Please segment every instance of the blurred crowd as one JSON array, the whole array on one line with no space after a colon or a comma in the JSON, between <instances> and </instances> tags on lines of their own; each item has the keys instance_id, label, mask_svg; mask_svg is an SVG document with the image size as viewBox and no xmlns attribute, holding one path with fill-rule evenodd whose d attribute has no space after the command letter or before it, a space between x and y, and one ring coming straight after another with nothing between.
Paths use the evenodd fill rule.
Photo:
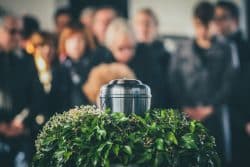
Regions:
<instances>
[{"instance_id":1,"label":"blurred crowd","mask_svg":"<svg viewBox=\"0 0 250 167\"><path fill-rule=\"evenodd\" d=\"M217 147L223 166L230 166L239 167L250 166L250 50L248 41L244 39L239 26L240 11L236 5L230 2L223 1L213 4L204 1L196 5L193 11L193 18L194 38L180 41L177 48L174 52L169 52L161 39L158 32L159 23L156 14L151 9L145 8L140 10L129 20L121 17L117 11L110 6L103 6L96 8L88 7L83 9L78 20L72 17L70 9L64 6L56 11L54 16L55 32L41 30L39 22L34 16L28 15L18 17L6 11L0 13L0 163L5 167L22 167L29 166L34 152L34 141L41 128L52 115L63 112L75 106L91 104L98 105L99 88L113 79L124 78L138 79L151 87L152 95L152 108L176 108L185 113L192 119L202 121L209 131L216 138Z\"/></svg>"}]
</instances>

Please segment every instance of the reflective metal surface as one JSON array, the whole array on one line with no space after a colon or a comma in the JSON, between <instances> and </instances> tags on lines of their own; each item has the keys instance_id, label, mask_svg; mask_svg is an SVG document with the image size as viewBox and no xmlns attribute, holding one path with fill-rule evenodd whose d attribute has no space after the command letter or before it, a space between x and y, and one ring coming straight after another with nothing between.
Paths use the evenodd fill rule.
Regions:
<instances>
[{"instance_id":1,"label":"reflective metal surface","mask_svg":"<svg viewBox=\"0 0 250 167\"><path fill-rule=\"evenodd\" d=\"M101 88L100 95L100 103L101 109L106 110L104 109L109 109L113 112L122 112L128 115L129 114L134 113L138 115L143 115L144 112L150 109L151 101L151 92L149 87L138 80L124 79L117 79L119 80L114 80L105 85Z\"/></svg>"}]
</instances>

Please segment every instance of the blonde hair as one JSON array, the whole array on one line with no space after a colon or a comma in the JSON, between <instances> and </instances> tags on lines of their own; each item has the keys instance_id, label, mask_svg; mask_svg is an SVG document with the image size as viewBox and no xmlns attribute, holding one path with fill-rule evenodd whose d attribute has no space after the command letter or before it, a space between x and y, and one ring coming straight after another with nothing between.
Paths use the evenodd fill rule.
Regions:
<instances>
[{"instance_id":1,"label":"blonde hair","mask_svg":"<svg viewBox=\"0 0 250 167\"><path fill-rule=\"evenodd\" d=\"M120 35L125 35L132 36L130 37L134 39L132 40L135 40L133 32L131 27L126 20L120 17L115 19L109 24L105 35L105 39L104 43L107 48L110 48L112 45L115 39Z\"/></svg>"}]
</instances>

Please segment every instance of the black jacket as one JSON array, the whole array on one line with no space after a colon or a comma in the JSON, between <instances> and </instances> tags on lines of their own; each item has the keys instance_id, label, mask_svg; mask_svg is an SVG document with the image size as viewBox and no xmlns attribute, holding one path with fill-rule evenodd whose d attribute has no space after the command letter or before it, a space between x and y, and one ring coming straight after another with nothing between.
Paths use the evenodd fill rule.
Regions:
<instances>
[{"instance_id":1,"label":"black jacket","mask_svg":"<svg viewBox=\"0 0 250 167\"><path fill-rule=\"evenodd\" d=\"M44 95L40 94L42 88L39 82L37 73L34 64L32 57L27 55L23 55L20 57L13 53L5 53L1 52L0 55L0 94L1 98L0 111L0 121L8 122L12 120L18 114L24 109L26 108L30 111L30 115L29 113L30 118L35 115L36 112L43 110L43 96Z\"/></svg>"},{"instance_id":2,"label":"black jacket","mask_svg":"<svg viewBox=\"0 0 250 167\"><path fill-rule=\"evenodd\" d=\"M150 56L153 56L156 60L158 65L160 65L161 74L165 77L166 75L167 70L166 70L169 64L170 58L170 54L166 49L164 46L163 42L158 40L155 40L155 41L149 44L147 44L139 43L138 46L142 45L141 46L141 47L148 48L150 53Z\"/></svg>"},{"instance_id":3,"label":"black jacket","mask_svg":"<svg viewBox=\"0 0 250 167\"><path fill-rule=\"evenodd\" d=\"M199 48L194 40L187 40L182 43L176 53L172 57L169 76L171 89L179 106L215 105L219 104L223 104L227 103L228 97L230 93L231 83L232 78L234 74L234 71L232 63L230 49L228 45L224 43L217 41L213 41L210 49L206 50Z\"/></svg>"},{"instance_id":4,"label":"black jacket","mask_svg":"<svg viewBox=\"0 0 250 167\"><path fill-rule=\"evenodd\" d=\"M231 42L236 45L237 53L238 54L241 68L241 70L247 70L248 66L250 62L250 45L248 41L244 39L241 32L239 31L238 31L234 33L228 37L229 42Z\"/></svg>"},{"instance_id":5,"label":"black jacket","mask_svg":"<svg viewBox=\"0 0 250 167\"><path fill-rule=\"evenodd\" d=\"M84 55L76 62L73 61L69 58L66 59L63 64L63 68L65 69L65 74L70 82L66 84L69 84L68 88L69 96L69 107L71 107L83 105L90 104L83 92L82 90L82 86L85 82L87 79L90 69L90 56L86 54L87 55Z\"/></svg>"}]
</instances>

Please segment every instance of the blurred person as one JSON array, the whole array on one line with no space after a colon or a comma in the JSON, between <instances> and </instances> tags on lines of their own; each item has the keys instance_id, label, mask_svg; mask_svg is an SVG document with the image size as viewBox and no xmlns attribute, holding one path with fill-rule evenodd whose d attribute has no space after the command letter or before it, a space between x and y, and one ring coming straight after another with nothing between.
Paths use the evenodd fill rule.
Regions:
<instances>
[{"instance_id":1,"label":"blurred person","mask_svg":"<svg viewBox=\"0 0 250 167\"><path fill-rule=\"evenodd\" d=\"M235 47L236 55L238 59L236 63L240 65L237 66L243 66L240 68L244 68L247 67L250 62L250 50L249 43L244 38L242 32L240 28L240 13L239 9L235 3L226 1L221 1L216 4L215 15L215 26L217 31L217 35L220 36L224 37L231 43L236 46Z\"/></svg>"},{"instance_id":2,"label":"blurred person","mask_svg":"<svg viewBox=\"0 0 250 167\"><path fill-rule=\"evenodd\" d=\"M120 63L127 64L132 60L135 54L136 43L135 40L134 35L128 23L122 18L117 18L112 21L108 27L106 32L104 41L102 49L96 50L93 54L92 65L97 65L103 63L103 62L108 63L116 62Z\"/></svg>"},{"instance_id":3,"label":"blurred person","mask_svg":"<svg viewBox=\"0 0 250 167\"><path fill-rule=\"evenodd\" d=\"M62 7L62 8L57 9L54 15L55 29L56 34L58 35L62 32L64 28L72 22L72 17L70 9L66 7Z\"/></svg>"},{"instance_id":4,"label":"blurred person","mask_svg":"<svg viewBox=\"0 0 250 167\"><path fill-rule=\"evenodd\" d=\"M38 31L39 31L40 27L39 21L33 16L29 15L23 15L19 20L20 24L19 25L20 32L20 36L18 44L19 45L17 49L16 50L16 54L21 58L27 57L31 57L32 48L30 48L29 43L30 38L32 35L34 33ZM32 59L29 60L31 60L30 64L34 63Z\"/></svg>"},{"instance_id":5,"label":"blurred person","mask_svg":"<svg viewBox=\"0 0 250 167\"><path fill-rule=\"evenodd\" d=\"M112 80L117 79L125 78L130 79L135 79L135 75L131 69L127 66L123 64L119 63L112 63L110 64L101 64L97 66L92 69L86 82L83 86L82 88L87 97L92 104L98 104L99 98L99 93L102 86Z\"/></svg>"},{"instance_id":6,"label":"blurred person","mask_svg":"<svg viewBox=\"0 0 250 167\"><path fill-rule=\"evenodd\" d=\"M95 9L90 7L86 7L88 8L83 9L80 16L80 23L86 28L84 28L86 32L87 37L89 42L90 48L91 49L93 50L96 49L96 45L95 38L93 32L93 21L94 17Z\"/></svg>"},{"instance_id":7,"label":"blurred person","mask_svg":"<svg viewBox=\"0 0 250 167\"><path fill-rule=\"evenodd\" d=\"M5 14L0 17L0 89L0 159L1 165L11 167L21 165L19 164L26 165L31 158L31 143L30 132L32 129L33 114L40 109L43 109L42 106L41 96L36 92L39 92L41 87L39 83L34 65L32 62L31 57L22 57L22 58L15 54L18 45L18 41L20 38L20 30L18 24L18 20L16 17L9 14Z\"/></svg>"},{"instance_id":8,"label":"blurred person","mask_svg":"<svg viewBox=\"0 0 250 167\"><path fill-rule=\"evenodd\" d=\"M105 34L108 26L115 17L116 19L117 14L115 10L112 7L106 6L102 7L101 7L97 9L96 8L93 18L92 29L94 36L96 40L97 45L103 45L105 38Z\"/></svg>"},{"instance_id":9,"label":"blurred person","mask_svg":"<svg viewBox=\"0 0 250 167\"><path fill-rule=\"evenodd\" d=\"M80 17L80 20L81 24L82 24L89 29L92 29L93 22L95 10L96 9L89 7L85 8L81 11Z\"/></svg>"},{"instance_id":10,"label":"blurred person","mask_svg":"<svg viewBox=\"0 0 250 167\"><path fill-rule=\"evenodd\" d=\"M232 2L225 1L221 1L216 4L215 16L215 20L218 37L223 37L227 39L231 46L234 58L235 66L238 71L236 78L234 79L234 83L231 94L229 103L232 115L233 129L233 148L235 165L246 166L250 163L249 159L247 155L250 154L250 140L249 135L247 138L247 128L250 121L250 114L249 110L250 108L249 101L250 95L247 90L250 90L250 76L250 47L249 43L243 36L242 32L240 28L240 11L237 5ZM242 152L243 155L239 155L238 152Z\"/></svg>"},{"instance_id":11,"label":"blurred person","mask_svg":"<svg viewBox=\"0 0 250 167\"><path fill-rule=\"evenodd\" d=\"M101 50L94 52L91 65L94 66L103 63L111 63L116 62L128 65L134 72L138 79L147 84L151 87L152 92L153 96L152 101L152 106L160 107L159 102L161 100L160 95L160 91L159 91L161 83L160 70L157 65L156 62L149 54L146 47L142 55L141 50L137 49L136 45L136 41L131 27L125 19L121 18L115 18L110 24L107 29L105 37L104 44L105 48Z\"/></svg>"},{"instance_id":12,"label":"blurred person","mask_svg":"<svg viewBox=\"0 0 250 167\"><path fill-rule=\"evenodd\" d=\"M38 71L39 76L39 80L43 87L43 92L45 95L45 99L47 107L46 112L37 114L36 120L38 121L38 125L42 125L55 113L59 113L68 109L69 107L68 103L69 89L69 78L65 75L66 71L62 67L57 58L56 53L56 47L54 37L51 33L44 31L40 31L33 34L29 43L33 46L34 50L33 56L34 56L36 67ZM38 120L39 116L41 118L39 122Z\"/></svg>"},{"instance_id":13,"label":"blurred person","mask_svg":"<svg viewBox=\"0 0 250 167\"><path fill-rule=\"evenodd\" d=\"M67 71L68 72L64 75L68 75L70 81L69 92L70 90L69 97L69 106L71 107L83 105L89 103L88 100L81 90L81 87L85 82L87 78L90 68L90 55L88 49L88 43L86 34L81 24L70 24L69 26L64 29L60 36L59 47L59 51L60 55L66 55L66 59L64 60L62 64L63 66Z\"/></svg>"},{"instance_id":14,"label":"blurred person","mask_svg":"<svg viewBox=\"0 0 250 167\"><path fill-rule=\"evenodd\" d=\"M137 46L138 50L144 54L148 54L143 52L145 51L147 52L151 51L150 55L155 59L156 59L158 66L159 64L161 69L162 83L163 81L164 85L162 88L161 92L165 92L164 98L166 99L167 103L165 102L162 107L173 107L174 103L170 96L170 92L168 90L168 84L167 79L168 81L167 73L168 65L169 67L170 56L169 52L166 49L162 41L158 39L158 31L159 23L158 19L156 15L151 9L147 8L143 8L138 11L135 15L133 19L133 26L137 42Z\"/></svg>"},{"instance_id":15,"label":"blurred person","mask_svg":"<svg viewBox=\"0 0 250 167\"><path fill-rule=\"evenodd\" d=\"M147 43L149 44L154 42L157 39L158 35L158 23L159 25L158 19L156 15L152 10L148 8L145 8L140 10L134 15L133 22L135 33L136 38L138 42Z\"/></svg>"},{"instance_id":16,"label":"blurred person","mask_svg":"<svg viewBox=\"0 0 250 167\"><path fill-rule=\"evenodd\" d=\"M231 86L231 82L234 72L231 57L230 47L223 41L216 40L212 39L211 28L213 23L214 11L214 6L208 2L201 2L195 7L193 15L193 24L195 32L195 39L184 41L180 46L176 53L172 57L170 69L170 76L171 88L180 108L192 119L202 121L204 125L208 128L211 134L215 137L218 151L224 166L231 162L231 141L229 115L226 106Z\"/></svg>"},{"instance_id":17,"label":"blurred person","mask_svg":"<svg viewBox=\"0 0 250 167\"><path fill-rule=\"evenodd\" d=\"M34 33L40 30L40 25L38 20L33 16L28 15L24 15L21 19L21 28L22 26L21 32L21 36L20 47L25 50L26 50L27 46L27 42L32 35Z\"/></svg>"},{"instance_id":18,"label":"blurred person","mask_svg":"<svg viewBox=\"0 0 250 167\"><path fill-rule=\"evenodd\" d=\"M156 15L151 9L145 8L140 10L136 13L136 14L133 19L133 25L135 33L136 38L138 43L142 47L148 47L152 49L152 56L156 56L159 63L162 67L162 71L164 71L168 65L168 60L169 62L170 55L165 48L163 42L157 39L158 37L158 27L159 23Z\"/></svg>"},{"instance_id":19,"label":"blurred person","mask_svg":"<svg viewBox=\"0 0 250 167\"><path fill-rule=\"evenodd\" d=\"M113 56L116 61L122 63L126 64L131 61L135 54L135 47L136 45L134 35L132 32L131 28L125 20L121 18L117 18L111 22L110 26L108 26L105 36L104 45L111 51Z\"/></svg>"}]
</instances>

